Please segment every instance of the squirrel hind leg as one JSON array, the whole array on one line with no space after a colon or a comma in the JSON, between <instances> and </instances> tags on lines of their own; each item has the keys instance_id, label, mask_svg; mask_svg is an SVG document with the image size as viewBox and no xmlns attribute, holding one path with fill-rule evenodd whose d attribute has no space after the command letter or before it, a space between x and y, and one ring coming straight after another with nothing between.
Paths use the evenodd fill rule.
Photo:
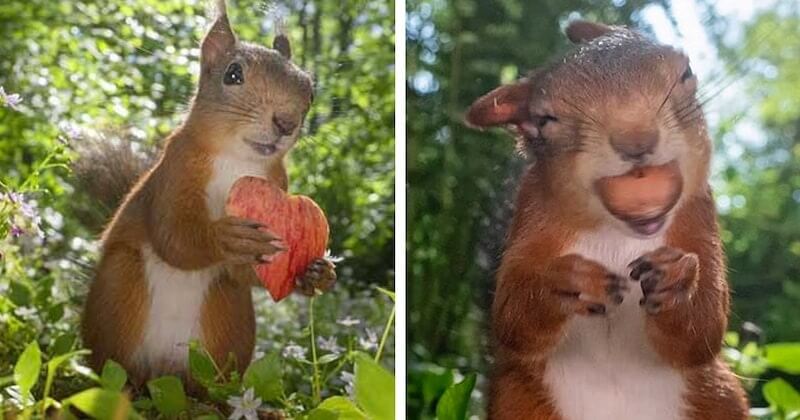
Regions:
<instances>
[{"instance_id":1,"label":"squirrel hind leg","mask_svg":"<svg viewBox=\"0 0 800 420\"><path fill-rule=\"evenodd\" d=\"M251 287L248 283L249 279L232 278L228 272L223 272L208 289L201 312L200 322L202 333L202 344L214 359L220 368L244 372L251 361L255 344L255 318L251 292Z\"/></svg>"},{"instance_id":2,"label":"squirrel hind leg","mask_svg":"<svg viewBox=\"0 0 800 420\"><path fill-rule=\"evenodd\" d=\"M110 359L120 364L127 370L134 386L141 376L134 360L134 353L141 340L146 320L146 308L148 297L148 292L146 287L142 257L139 251L129 247L116 247L106 252L97 268L95 277L92 281L86 303L82 321L82 336L84 343L93 353L89 358L90 365L96 372L101 372L106 361Z\"/></svg>"}]
</instances>

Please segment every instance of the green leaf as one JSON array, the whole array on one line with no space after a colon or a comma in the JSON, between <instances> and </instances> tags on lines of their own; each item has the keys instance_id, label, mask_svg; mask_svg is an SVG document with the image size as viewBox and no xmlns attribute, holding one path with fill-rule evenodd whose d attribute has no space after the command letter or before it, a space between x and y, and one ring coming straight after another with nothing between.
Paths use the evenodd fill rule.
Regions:
<instances>
[{"instance_id":1,"label":"green leaf","mask_svg":"<svg viewBox=\"0 0 800 420\"><path fill-rule=\"evenodd\" d=\"M376 289L383 294L389 297L393 302L396 300L396 296L394 292L387 289L381 287L375 286Z\"/></svg>"},{"instance_id":2,"label":"green leaf","mask_svg":"<svg viewBox=\"0 0 800 420\"><path fill-rule=\"evenodd\" d=\"M318 364L322 365L330 363L339 359L344 355L342 354L329 353L320 357L317 361Z\"/></svg>"},{"instance_id":3,"label":"green leaf","mask_svg":"<svg viewBox=\"0 0 800 420\"><path fill-rule=\"evenodd\" d=\"M107 419L134 418L141 418L131 408L131 404L125 394L119 392L98 388L91 388L70 397L64 401L65 405L71 405L93 418L103 420Z\"/></svg>"},{"instance_id":4,"label":"green leaf","mask_svg":"<svg viewBox=\"0 0 800 420\"><path fill-rule=\"evenodd\" d=\"M132 404L135 409L145 411L150 410L153 408L153 404L151 399L147 397L135 400Z\"/></svg>"},{"instance_id":5,"label":"green leaf","mask_svg":"<svg viewBox=\"0 0 800 420\"><path fill-rule=\"evenodd\" d=\"M215 381L216 375L216 368L213 361L199 343L193 341L190 345L189 350L189 365L192 378L205 386L207 386Z\"/></svg>"},{"instance_id":6,"label":"green leaf","mask_svg":"<svg viewBox=\"0 0 800 420\"><path fill-rule=\"evenodd\" d=\"M274 352L252 363L245 372L243 378L243 382L244 388L254 388L256 396L266 402L279 400L283 394L283 388L281 358L278 352Z\"/></svg>"},{"instance_id":7,"label":"green leaf","mask_svg":"<svg viewBox=\"0 0 800 420\"><path fill-rule=\"evenodd\" d=\"M800 393L796 390L787 382L780 378L769 381L763 388L763 394L765 398L770 404L771 406L779 409L784 412L800 410Z\"/></svg>"},{"instance_id":8,"label":"green leaf","mask_svg":"<svg viewBox=\"0 0 800 420\"><path fill-rule=\"evenodd\" d=\"M305 418L307 420L337 420L342 418L338 414L328 410L317 408L310 412Z\"/></svg>"},{"instance_id":9,"label":"green leaf","mask_svg":"<svg viewBox=\"0 0 800 420\"><path fill-rule=\"evenodd\" d=\"M360 407L362 408L369 418L380 420L390 420L394 419L394 376L364 353L360 353L356 356L355 367L355 398Z\"/></svg>"},{"instance_id":10,"label":"green leaf","mask_svg":"<svg viewBox=\"0 0 800 420\"><path fill-rule=\"evenodd\" d=\"M58 355L66 353L72 350L73 347L76 340L76 335L73 333L65 333L60 335L51 343L49 353L53 355Z\"/></svg>"},{"instance_id":11,"label":"green leaf","mask_svg":"<svg viewBox=\"0 0 800 420\"><path fill-rule=\"evenodd\" d=\"M342 396L336 396L325 399L317 408L336 414L338 419L343 420L366 420L367 416L356 406L354 402L347 398Z\"/></svg>"},{"instance_id":12,"label":"green leaf","mask_svg":"<svg viewBox=\"0 0 800 420\"><path fill-rule=\"evenodd\" d=\"M466 419L469 402L471 393L474 388L476 381L476 374L469 375L462 381L449 387L442 396L437 405L436 412L438 420L462 420Z\"/></svg>"},{"instance_id":13,"label":"green leaf","mask_svg":"<svg viewBox=\"0 0 800 420\"><path fill-rule=\"evenodd\" d=\"M114 391L121 391L123 388L127 380L127 374L124 368L116 362L110 359L108 359L105 363L102 370L100 381L102 388Z\"/></svg>"},{"instance_id":14,"label":"green leaf","mask_svg":"<svg viewBox=\"0 0 800 420\"><path fill-rule=\"evenodd\" d=\"M770 366L772 367L794 375L800 374L800 343L773 343L765 346L765 356Z\"/></svg>"},{"instance_id":15,"label":"green leaf","mask_svg":"<svg viewBox=\"0 0 800 420\"><path fill-rule=\"evenodd\" d=\"M187 409L187 400L182 383L179 378L172 376L164 376L159 378L148 381L147 385L153 404L160 413L168 417L175 417L181 412Z\"/></svg>"},{"instance_id":16,"label":"green leaf","mask_svg":"<svg viewBox=\"0 0 800 420\"><path fill-rule=\"evenodd\" d=\"M31 390L38 380L39 374L41 367L41 352L37 342L34 339L25 349L18 359L14 369L14 381L19 386L22 397L26 400Z\"/></svg>"},{"instance_id":17,"label":"green leaf","mask_svg":"<svg viewBox=\"0 0 800 420\"><path fill-rule=\"evenodd\" d=\"M83 350L78 350L53 357L47 364L47 369L45 387L42 398L48 399L52 384L54 380L57 369L65 362L77 356L81 355L90 354L89 350L81 349Z\"/></svg>"}]
</instances>

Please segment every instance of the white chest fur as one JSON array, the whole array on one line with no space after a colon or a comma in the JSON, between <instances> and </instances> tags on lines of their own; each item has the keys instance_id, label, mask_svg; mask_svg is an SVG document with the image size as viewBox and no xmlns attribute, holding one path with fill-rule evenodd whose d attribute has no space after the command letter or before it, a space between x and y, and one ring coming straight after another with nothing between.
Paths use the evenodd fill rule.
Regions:
<instances>
[{"instance_id":1,"label":"white chest fur","mask_svg":"<svg viewBox=\"0 0 800 420\"><path fill-rule=\"evenodd\" d=\"M564 420L611 420L642 419L657 420L678 419L682 418L684 382L680 373L666 365L651 347L645 333L645 314L638 303L642 295L638 283L633 284L620 307L609 308L606 317L575 316L566 325L565 334L557 349L548 361L544 379ZM576 253L600 263L617 274L627 277L629 273L628 264L643 254L663 245L663 236L642 240L629 237L613 228L604 228L594 232L584 234L566 254Z\"/></svg>"},{"instance_id":2,"label":"white chest fur","mask_svg":"<svg viewBox=\"0 0 800 420\"><path fill-rule=\"evenodd\" d=\"M135 359L142 369L152 375L185 371L187 365L188 343L194 339L202 339L200 321L201 311L207 289L216 275L216 269L209 269L190 271L179 270L169 265L156 255L150 246L145 246L142 251L145 264L145 273L150 299L150 304L142 342L135 354Z\"/></svg>"},{"instance_id":3,"label":"white chest fur","mask_svg":"<svg viewBox=\"0 0 800 420\"><path fill-rule=\"evenodd\" d=\"M232 154L221 155L216 158L213 163L213 171L212 176L206 188L207 202L209 212L212 220L218 219L224 215L224 206L229 191L234 182L239 178L245 176L259 176L264 177L268 167L266 162L262 160L253 160L246 157L241 157L237 154L231 153Z\"/></svg>"},{"instance_id":4,"label":"white chest fur","mask_svg":"<svg viewBox=\"0 0 800 420\"><path fill-rule=\"evenodd\" d=\"M180 270L169 265L156 255L150 246L144 246L142 251L145 264L145 273L150 299L150 304L142 342L134 357L141 367L151 375L184 371L187 365L188 343L195 339L203 340L200 322L202 307L207 290L219 272L218 267L190 271ZM216 220L224 215L224 206L228 191L237 178L247 175L263 176L265 172L265 163L223 155L216 158L213 165L213 172L206 189L206 203L211 220Z\"/></svg>"}]
</instances>

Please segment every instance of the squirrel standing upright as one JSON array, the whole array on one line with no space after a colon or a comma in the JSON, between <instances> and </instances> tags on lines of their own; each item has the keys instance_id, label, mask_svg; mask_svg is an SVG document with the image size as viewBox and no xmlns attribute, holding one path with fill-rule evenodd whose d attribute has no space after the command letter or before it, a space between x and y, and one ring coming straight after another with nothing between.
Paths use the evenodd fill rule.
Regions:
<instances>
[{"instance_id":1,"label":"squirrel standing upright","mask_svg":"<svg viewBox=\"0 0 800 420\"><path fill-rule=\"evenodd\" d=\"M748 418L747 401L741 385L719 356L730 306L724 259L708 177L712 147L696 92L697 81L684 54L624 28L579 21L569 24L566 36L578 46L564 57L513 84L502 86L478 99L468 111L466 121L476 127L507 126L517 133L519 145L534 158L521 180L514 217L499 271L492 311L495 363L489 394L489 419L648 420L676 419L729 420Z\"/></svg>"},{"instance_id":2,"label":"squirrel standing upright","mask_svg":"<svg viewBox=\"0 0 800 420\"><path fill-rule=\"evenodd\" d=\"M184 124L171 134L155 166L144 174L129 192L102 236L102 254L89 290L82 323L82 339L91 351L91 366L98 370L110 358L124 366L134 387L150 378L165 374L188 375L188 342L198 340L221 367L232 353L239 371L251 362L255 339L255 319L250 287L259 283L251 265L266 262L282 249L282 242L258 223L224 215L224 203L234 180L247 175L268 178L286 190L288 182L283 159L294 143L313 98L311 77L291 62L291 47L284 35L277 35L271 49L238 41L228 21L224 1L218 1L218 16L202 42L199 86ZM297 282L304 294L331 287L335 280L334 267L328 260L318 259Z\"/></svg>"}]
</instances>

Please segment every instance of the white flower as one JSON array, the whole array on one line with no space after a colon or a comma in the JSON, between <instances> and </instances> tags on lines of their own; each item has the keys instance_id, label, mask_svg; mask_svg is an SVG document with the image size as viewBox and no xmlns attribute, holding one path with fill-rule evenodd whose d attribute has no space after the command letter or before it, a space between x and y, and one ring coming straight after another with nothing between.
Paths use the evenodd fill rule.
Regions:
<instances>
[{"instance_id":1,"label":"white flower","mask_svg":"<svg viewBox=\"0 0 800 420\"><path fill-rule=\"evenodd\" d=\"M342 325L348 327L358 325L362 322L360 320L353 318L349 315L345 317L345 318L337 320L337 324Z\"/></svg>"},{"instance_id":2,"label":"white flower","mask_svg":"<svg viewBox=\"0 0 800 420\"><path fill-rule=\"evenodd\" d=\"M305 360L307 351L305 347L300 346L295 343L290 341L290 342L283 350L282 354L285 358L289 358L299 360Z\"/></svg>"},{"instance_id":3,"label":"white flower","mask_svg":"<svg viewBox=\"0 0 800 420\"><path fill-rule=\"evenodd\" d=\"M324 256L325 259L335 264L340 262L344 260L344 258L340 256L334 256L329 248L325 253Z\"/></svg>"},{"instance_id":4,"label":"white flower","mask_svg":"<svg viewBox=\"0 0 800 420\"><path fill-rule=\"evenodd\" d=\"M338 345L337 341L335 336L332 336L327 339L321 336L317 338L317 343L320 349L327 351L334 354L340 354L344 351L343 347Z\"/></svg>"},{"instance_id":5,"label":"white flower","mask_svg":"<svg viewBox=\"0 0 800 420\"><path fill-rule=\"evenodd\" d=\"M19 94L7 94L2 86L0 86L0 97L3 101L4 105L14 110L18 110L17 105L23 100Z\"/></svg>"},{"instance_id":6,"label":"white flower","mask_svg":"<svg viewBox=\"0 0 800 420\"><path fill-rule=\"evenodd\" d=\"M70 122L63 122L59 124L59 128L66 134L67 138L74 140L83 137L83 132L82 128L78 125L74 123Z\"/></svg>"},{"instance_id":7,"label":"white flower","mask_svg":"<svg viewBox=\"0 0 800 420\"><path fill-rule=\"evenodd\" d=\"M370 329L366 329L367 338L359 337L359 345L366 350L372 350L377 348L377 344L378 338L376 333Z\"/></svg>"},{"instance_id":8,"label":"white flower","mask_svg":"<svg viewBox=\"0 0 800 420\"><path fill-rule=\"evenodd\" d=\"M340 375L340 379L345 385L345 390L352 398L354 395L354 380L355 378L353 373L346 371L342 371Z\"/></svg>"},{"instance_id":9,"label":"white flower","mask_svg":"<svg viewBox=\"0 0 800 420\"><path fill-rule=\"evenodd\" d=\"M230 420L238 420L242 418L249 420L258 420L258 415L256 410L261 406L262 402L261 398L255 398L254 392L254 388L250 388L245 391L242 397L230 397L227 401L228 405L234 408L234 412L227 418Z\"/></svg>"}]
</instances>

